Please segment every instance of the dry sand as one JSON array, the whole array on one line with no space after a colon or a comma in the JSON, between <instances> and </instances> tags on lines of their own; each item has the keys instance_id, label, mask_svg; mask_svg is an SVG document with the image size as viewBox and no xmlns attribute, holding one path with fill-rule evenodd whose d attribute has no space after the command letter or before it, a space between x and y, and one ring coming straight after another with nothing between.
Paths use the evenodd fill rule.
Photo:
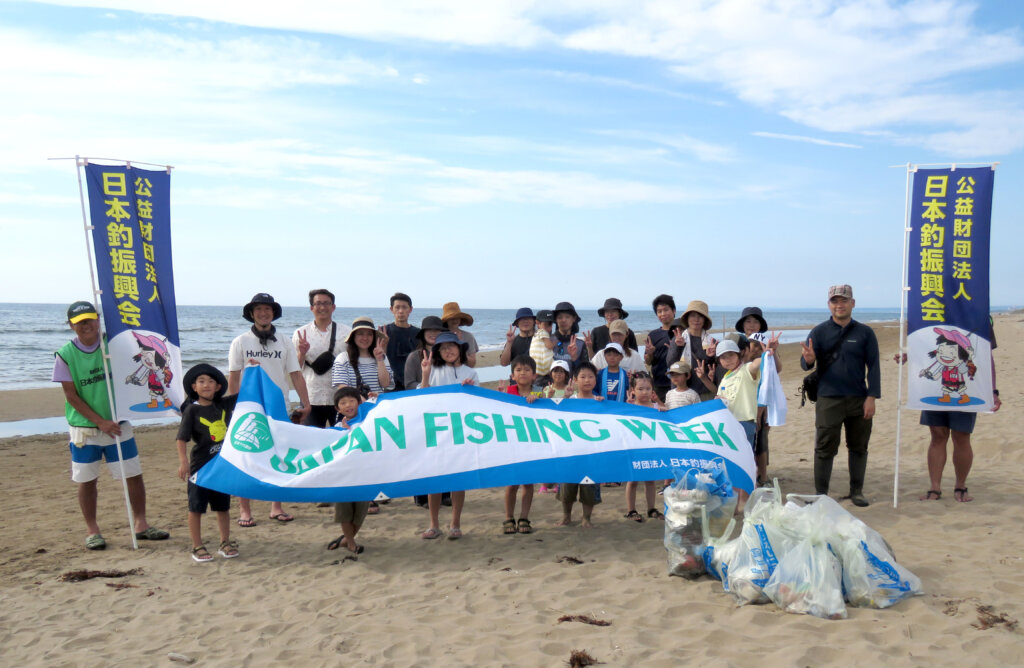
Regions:
<instances>
[{"instance_id":1,"label":"dry sand","mask_svg":"<svg viewBox=\"0 0 1024 668\"><path fill-rule=\"evenodd\" d=\"M100 521L110 547L104 552L87 552L64 440L60 435L0 440L0 458L6 491L0 529L5 545L0 564L3 607L0 613L0 665L171 665L170 652L196 658L196 665L467 665L564 666L572 649L584 649L607 666L746 665L776 666L867 665L903 666L1024 664L1023 632L1001 623L980 629L978 606L1024 621L1024 544L1016 482L1022 468L1021 373L1014 362L1023 352L1024 319L1017 315L997 318L999 384L1005 403L999 414L981 416L974 440L976 463L969 481L974 503L954 503L949 463L941 502L918 502L927 485L924 456L928 437L915 412L903 411L900 508L892 509L896 409L896 327L878 328L883 357L883 392L874 426L867 490L872 506L852 511L889 539L899 561L922 578L927 594L885 610L851 609L845 622L786 614L769 605L737 607L715 580L686 581L666 576L661 522L626 522L622 488L606 488L593 530L553 528L560 511L553 495L537 495L532 515L537 531L532 535L501 536L502 504L500 490L469 491L461 541L422 541L427 515L408 499L396 499L368 520L359 537L367 550L356 558L323 549L340 532L328 508L290 505L297 520L285 526L266 519L268 503L255 503L259 526L232 530L243 556L199 565L189 559L184 483L177 479L172 427L139 430L151 522L171 530L172 539L131 550L120 486L105 477L100 482ZM773 430L771 470L786 491L810 492L814 408L791 401L787 426ZM1 393L0 419L24 418L47 399L45 390ZM58 576L73 569L138 569L141 575L65 584ZM784 383L791 397L799 383L798 350L784 350ZM611 622L605 628L557 619L580 613ZM834 489L844 491L845 457L836 463ZM213 517L203 523L208 543L217 544Z\"/></svg>"}]
</instances>

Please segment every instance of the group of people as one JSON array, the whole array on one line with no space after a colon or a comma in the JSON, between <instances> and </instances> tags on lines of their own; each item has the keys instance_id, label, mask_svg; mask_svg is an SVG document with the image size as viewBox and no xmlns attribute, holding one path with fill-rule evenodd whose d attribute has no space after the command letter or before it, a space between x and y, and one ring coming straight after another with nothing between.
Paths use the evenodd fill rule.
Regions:
<instances>
[{"instance_id":1,"label":"group of people","mask_svg":"<svg viewBox=\"0 0 1024 668\"><path fill-rule=\"evenodd\" d=\"M387 392L456 384L480 385L476 371L478 344L469 329L475 320L455 302L444 304L441 316L426 316L417 328L410 321L412 299L400 291L389 298L393 322L378 327L369 317L356 318L350 325L334 321L335 295L324 288L308 293L313 320L286 338L272 324L282 315L281 306L267 293L257 293L241 310L251 328L231 341L227 378L213 365L200 364L188 370L183 380L187 396L177 437L179 476L186 480L220 451L245 369L259 365L281 391L287 407L290 384L300 399L291 419L318 428L348 429L361 403ZM570 302L560 302L551 310L518 309L498 359L510 372L498 389L532 401L542 398L627 402L665 411L714 398L720 398L743 427L757 464L757 484L767 482L769 418L772 406L758 405L758 386L779 379L778 334L771 335L760 307L745 308L735 326L736 332L719 341L710 335L712 322L706 302L691 300L679 317L673 296L661 293L651 303L660 326L647 334L642 353L621 301L610 297L598 311L606 323L582 334L579 315ZM863 489L872 420L880 390L878 345L873 330L851 318L855 303L850 285L836 285L828 290L829 319L815 327L802 345L801 367L819 371L813 475L817 494L828 494L842 430L846 430L850 477L849 497L856 506L868 506ZM55 354L53 380L62 384L66 400L74 480L87 529L86 548L103 549L106 545L96 520L96 481L104 458L115 478L122 476L114 438L119 437L137 539L164 540L169 533L148 525L140 463L129 423L112 419L103 370L97 312L89 302L77 302L68 309L68 322L76 337ZM188 482L189 527L194 561L213 560L202 539L201 518L208 508L218 513L219 553L224 558L238 557L238 544L230 538L230 496ZM464 490L415 499L429 510L429 525L421 537L460 539ZM556 491L564 513L559 525L569 525L576 501L582 505L582 526L588 527L601 495L600 485L544 483L540 491ZM363 552L355 538L367 515L381 512L376 502L335 503L335 518L344 532L327 547ZM535 485L512 485L505 489L503 534L531 533L530 513ZM967 501L965 479L970 467L956 423L953 428L958 499ZM629 521L645 521L635 507L639 482L625 485ZM644 482L648 518L659 519L655 481ZM249 499L239 499L238 527L256 525ZM271 502L269 518L279 523L294 520L280 502ZM440 530L440 509L452 506L447 532ZM930 451L928 464L945 464ZM940 434L933 425L933 447Z\"/></svg>"}]
</instances>

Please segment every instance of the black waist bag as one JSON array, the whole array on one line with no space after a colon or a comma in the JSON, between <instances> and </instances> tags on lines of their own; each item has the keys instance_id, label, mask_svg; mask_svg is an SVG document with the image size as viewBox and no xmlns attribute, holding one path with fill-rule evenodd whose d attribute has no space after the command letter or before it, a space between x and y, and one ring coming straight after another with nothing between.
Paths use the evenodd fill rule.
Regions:
<instances>
[{"instance_id":1,"label":"black waist bag","mask_svg":"<svg viewBox=\"0 0 1024 668\"><path fill-rule=\"evenodd\" d=\"M318 375L323 375L332 369L334 358L333 350L335 345L337 324L332 322L332 329L330 342L328 350L317 356L312 362L306 361L306 364Z\"/></svg>"}]
</instances>

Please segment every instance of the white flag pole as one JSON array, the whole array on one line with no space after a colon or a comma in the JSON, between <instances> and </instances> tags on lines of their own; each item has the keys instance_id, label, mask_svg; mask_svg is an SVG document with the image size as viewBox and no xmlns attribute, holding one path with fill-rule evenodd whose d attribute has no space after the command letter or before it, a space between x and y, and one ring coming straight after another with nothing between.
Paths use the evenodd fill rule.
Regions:
<instances>
[{"instance_id":1,"label":"white flag pole","mask_svg":"<svg viewBox=\"0 0 1024 668\"><path fill-rule=\"evenodd\" d=\"M917 167L907 163L905 216L904 223L904 238L900 296L900 329L899 333L897 411L895 447L894 481L893 504L894 509L898 507L901 431L901 419L903 403L903 382L905 367L903 356L905 351L904 344L904 339L906 332L906 312L907 294L909 290L908 281L909 257L909 236L912 229L910 222L911 198L911 184L912 174L916 171Z\"/></svg>"},{"instance_id":2,"label":"white flag pole","mask_svg":"<svg viewBox=\"0 0 1024 668\"><path fill-rule=\"evenodd\" d=\"M76 155L75 159L79 190L87 257L94 298L98 301L103 293L98 287L94 265L94 260L90 242L90 233L93 229L88 220L86 213L85 198L82 185L81 170L88 162L88 158L81 158ZM128 519L128 526L133 550L139 549L134 529L135 523L124 468L124 458L119 435L114 436L118 457L122 484ZM103 345L104 330L102 317L102 308L99 308L97 314L100 325L99 338L100 351L103 360L108 400L113 420L118 422L111 384L111 374L108 350Z\"/></svg>"}]
</instances>

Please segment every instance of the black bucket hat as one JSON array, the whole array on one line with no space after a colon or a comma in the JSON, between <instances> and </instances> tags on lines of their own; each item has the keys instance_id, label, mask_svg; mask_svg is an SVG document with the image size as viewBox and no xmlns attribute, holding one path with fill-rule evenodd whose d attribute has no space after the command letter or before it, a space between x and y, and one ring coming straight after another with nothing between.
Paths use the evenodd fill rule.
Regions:
<instances>
[{"instance_id":1,"label":"black bucket hat","mask_svg":"<svg viewBox=\"0 0 1024 668\"><path fill-rule=\"evenodd\" d=\"M266 293L257 293L243 308L243 318L250 322L254 322L252 315L252 310L255 305L263 304L270 305L273 310L273 320L279 319L282 314L282 308L280 304L276 302L270 294Z\"/></svg>"},{"instance_id":2,"label":"black bucket hat","mask_svg":"<svg viewBox=\"0 0 1024 668\"><path fill-rule=\"evenodd\" d=\"M762 310L758 307L746 307L743 310L739 318L736 323L736 331L743 333L743 322L747 317L752 316L756 318L760 324L759 333L763 333L767 332L768 328L765 318L763 316Z\"/></svg>"},{"instance_id":3,"label":"black bucket hat","mask_svg":"<svg viewBox=\"0 0 1024 668\"><path fill-rule=\"evenodd\" d=\"M192 387L200 375L207 375L213 379L221 386L214 396L214 401L219 401L225 394L227 387L227 381L221 371L212 365L205 363L200 363L189 369L185 374L182 381L186 395L193 402L198 400L198 395Z\"/></svg>"},{"instance_id":4,"label":"black bucket hat","mask_svg":"<svg viewBox=\"0 0 1024 668\"><path fill-rule=\"evenodd\" d=\"M416 338L426 347L426 342L424 332L427 330L435 330L441 332L446 331L445 323L437 316L432 315L424 317L421 323L419 332L416 333Z\"/></svg>"},{"instance_id":5,"label":"black bucket hat","mask_svg":"<svg viewBox=\"0 0 1024 668\"><path fill-rule=\"evenodd\" d=\"M603 307L597 310L599 316L603 318L607 309L611 309L618 310L620 314L619 319L624 319L628 318L628 313L623 309L622 302L616 298L609 298L605 300Z\"/></svg>"},{"instance_id":6,"label":"black bucket hat","mask_svg":"<svg viewBox=\"0 0 1024 668\"><path fill-rule=\"evenodd\" d=\"M560 312L566 312L572 315L577 323L581 320L573 305L569 302L559 302L553 310L552 314L555 320Z\"/></svg>"}]
</instances>

